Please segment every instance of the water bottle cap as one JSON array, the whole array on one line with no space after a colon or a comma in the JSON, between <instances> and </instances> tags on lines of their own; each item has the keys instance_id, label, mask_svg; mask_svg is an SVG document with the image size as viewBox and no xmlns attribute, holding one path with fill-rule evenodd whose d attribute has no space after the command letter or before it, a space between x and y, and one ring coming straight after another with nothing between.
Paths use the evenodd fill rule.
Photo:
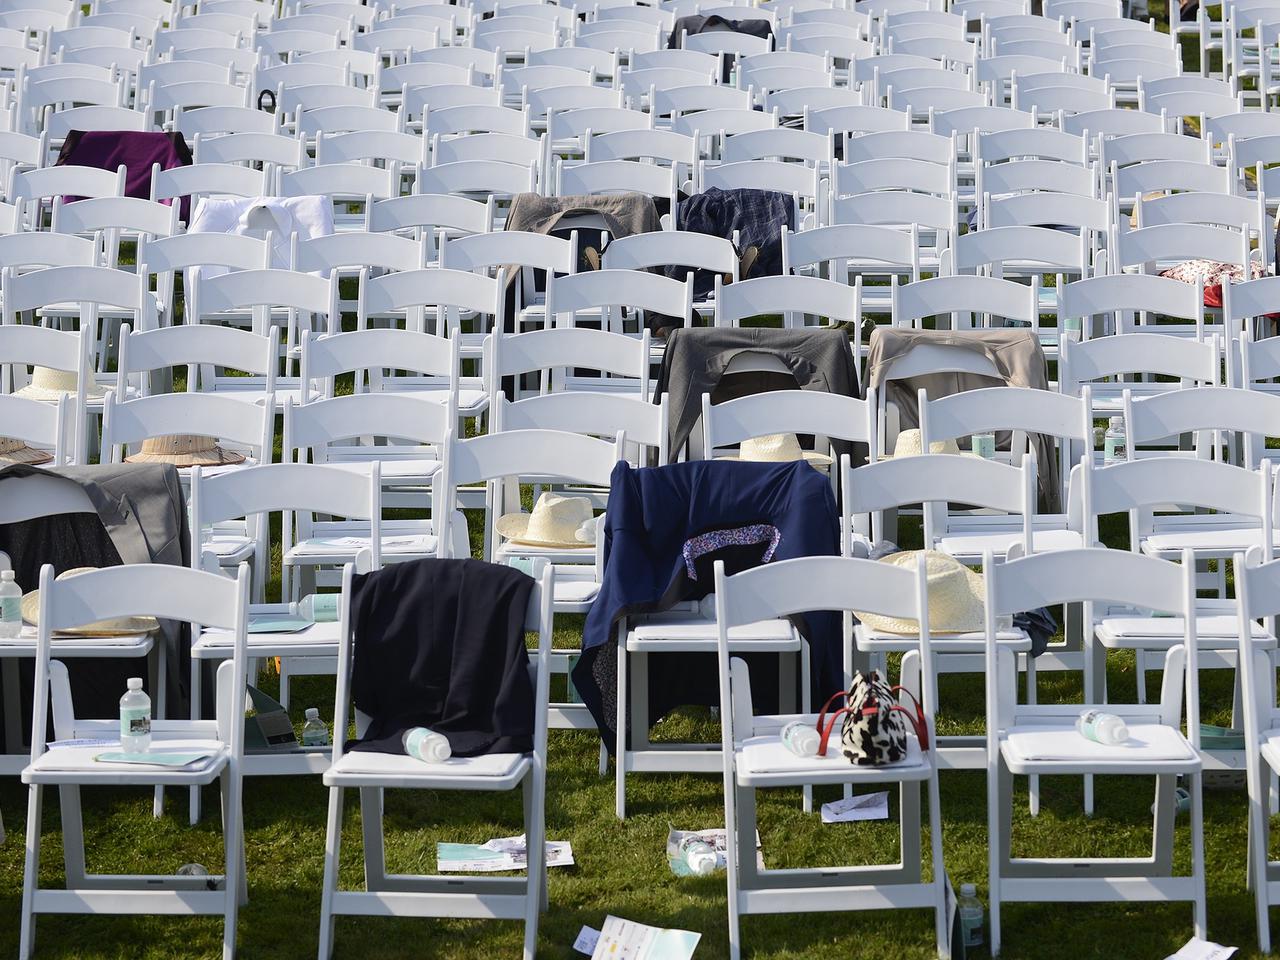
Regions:
<instances>
[{"instance_id":1,"label":"water bottle cap","mask_svg":"<svg viewBox=\"0 0 1280 960\"><path fill-rule=\"evenodd\" d=\"M304 714L306 719L310 720L319 719L318 708L307 708Z\"/></svg>"},{"instance_id":2,"label":"water bottle cap","mask_svg":"<svg viewBox=\"0 0 1280 960\"><path fill-rule=\"evenodd\" d=\"M141 677L133 677L127 679L127 689L132 690L138 690L142 689L143 681Z\"/></svg>"},{"instance_id":3,"label":"water bottle cap","mask_svg":"<svg viewBox=\"0 0 1280 960\"><path fill-rule=\"evenodd\" d=\"M14 581L15 577L14 571L11 569L6 569L0 572L0 581L9 582Z\"/></svg>"},{"instance_id":4,"label":"water bottle cap","mask_svg":"<svg viewBox=\"0 0 1280 960\"><path fill-rule=\"evenodd\" d=\"M1109 418L1109 425L1113 428L1119 428L1123 426L1123 416L1115 415Z\"/></svg>"},{"instance_id":5,"label":"water bottle cap","mask_svg":"<svg viewBox=\"0 0 1280 960\"><path fill-rule=\"evenodd\" d=\"M976 896L976 888L974 884L970 883L966 883L961 885L961 896Z\"/></svg>"}]
</instances>

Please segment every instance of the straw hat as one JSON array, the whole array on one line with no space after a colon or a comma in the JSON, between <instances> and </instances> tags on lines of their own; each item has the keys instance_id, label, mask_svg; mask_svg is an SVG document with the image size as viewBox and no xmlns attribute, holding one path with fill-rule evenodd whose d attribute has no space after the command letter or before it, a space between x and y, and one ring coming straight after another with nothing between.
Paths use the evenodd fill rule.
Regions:
<instances>
[{"instance_id":1,"label":"straw hat","mask_svg":"<svg viewBox=\"0 0 1280 960\"><path fill-rule=\"evenodd\" d=\"M893 453L885 458L897 458L920 455L923 453L921 445L921 431L915 427L898 432ZM938 441L931 441L929 448L929 454L946 454L957 455L961 453L954 438Z\"/></svg>"},{"instance_id":2,"label":"straw hat","mask_svg":"<svg viewBox=\"0 0 1280 960\"><path fill-rule=\"evenodd\" d=\"M497 521L496 529L501 536L515 543L549 547L585 547L595 544L595 522L590 500L584 497L568 497L544 491L539 497L530 514L519 512L502 515Z\"/></svg>"},{"instance_id":3,"label":"straw hat","mask_svg":"<svg viewBox=\"0 0 1280 960\"><path fill-rule=\"evenodd\" d=\"M726 458L752 462L788 462L803 459L817 467L831 466L832 460L830 456L812 451L802 450L795 434L774 434L745 440L741 443L738 454Z\"/></svg>"},{"instance_id":4,"label":"straw hat","mask_svg":"<svg viewBox=\"0 0 1280 960\"><path fill-rule=\"evenodd\" d=\"M210 437L195 435L166 435L144 439L140 452L124 458L126 462L148 462L172 464L177 467L208 466L242 463L246 458L241 454L223 449Z\"/></svg>"},{"instance_id":5,"label":"straw hat","mask_svg":"<svg viewBox=\"0 0 1280 960\"><path fill-rule=\"evenodd\" d=\"M881 562L914 569L922 552L926 559L927 599L931 633L960 633L984 630L984 588L982 576L947 554L937 551L904 551L884 557ZM918 621L858 612L857 616L868 629L885 633L915 635L919 629Z\"/></svg>"},{"instance_id":6,"label":"straw hat","mask_svg":"<svg viewBox=\"0 0 1280 960\"><path fill-rule=\"evenodd\" d=\"M47 463L53 460L53 455L49 452L31 447L24 440L0 436L0 463L14 463L37 464Z\"/></svg>"},{"instance_id":7,"label":"straw hat","mask_svg":"<svg viewBox=\"0 0 1280 960\"><path fill-rule=\"evenodd\" d=\"M67 371L41 366L34 366L30 384L14 392L15 395L37 400L58 400L63 396L76 393L78 378L76 371ZM103 397L106 391L93 380L86 384L85 392L87 397Z\"/></svg>"},{"instance_id":8,"label":"straw hat","mask_svg":"<svg viewBox=\"0 0 1280 960\"><path fill-rule=\"evenodd\" d=\"M158 621L152 616L131 616L96 622L70 630L56 631L62 635L110 637L127 634L145 633L158 628ZM23 620L33 625L38 625L38 620L40 597L38 588L23 595L20 602L20 611ZM68 570L58 575L56 580L63 580L97 569L90 567L82 567Z\"/></svg>"}]
</instances>

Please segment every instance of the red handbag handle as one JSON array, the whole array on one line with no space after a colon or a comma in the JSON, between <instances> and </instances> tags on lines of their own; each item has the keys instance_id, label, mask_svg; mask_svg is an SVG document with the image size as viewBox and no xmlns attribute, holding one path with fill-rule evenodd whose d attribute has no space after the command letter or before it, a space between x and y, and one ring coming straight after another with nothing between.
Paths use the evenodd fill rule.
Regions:
<instances>
[{"instance_id":1,"label":"red handbag handle","mask_svg":"<svg viewBox=\"0 0 1280 960\"><path fill-rule=\"evenodd\" d=\"M840 714L848 712L848 706L840 708L831 715L830 723L826 722L828 710L838 698L848 696L848 691L838 691L826 700L820 711L816 724L816 728L821 738L818 756L825 756L828 740L831 730L834 726L835 720Z\"/></svg>"},{"instance_id":2,"label":"red handbag handle","mask_svg":"<svg viewBox=\"0 0 1280 960\"><path fill-rule=\"evenodd\" d=\"M928 729L923 710L918 700L912 692L903 686L899 685L892 688L896 696L901 692L910 697L914 711L896 703L892 709L901 711L906 714L911 722L922 750L926 752L929 748Z\"/></svg>"}]
</instances>

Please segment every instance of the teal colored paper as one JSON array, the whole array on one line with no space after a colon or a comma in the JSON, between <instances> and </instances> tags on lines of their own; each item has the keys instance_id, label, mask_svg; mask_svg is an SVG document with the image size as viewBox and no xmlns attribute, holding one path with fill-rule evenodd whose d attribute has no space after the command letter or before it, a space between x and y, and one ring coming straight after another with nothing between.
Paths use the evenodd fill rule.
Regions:
<instances>
[{"instance_id":1,"label":"teal colored paper","mask_svg":"<svg viewBox=\"0 0 1280 960\"><path fill-rule=\"evenodd\" d=\"M186 766L207 758L210 754L203 752L155 752L149 751L140 753L108 752L97 755L94 759L100 762L148 765L155 766Z\"/></svg>"}]
</instances>

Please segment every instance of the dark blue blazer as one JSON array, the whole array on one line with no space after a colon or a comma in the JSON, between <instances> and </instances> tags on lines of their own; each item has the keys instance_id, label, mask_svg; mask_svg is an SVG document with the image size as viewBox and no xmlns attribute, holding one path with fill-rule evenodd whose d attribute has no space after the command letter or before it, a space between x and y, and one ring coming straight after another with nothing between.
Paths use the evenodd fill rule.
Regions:
<instances>
[{"instance_id":1,"label":"dark blue blazer","mask_svg":"<svg viewBox=\"0 0 1280 960\"><path fill-rule=\"evenodd\" d=\"M769 522L781 534L774 560L839 553L839 517L829 478L805 462L761 463L721 460L684 462L661 467L635 469L621 461L613 471L606 517L602 585L584 625L583 655L573 670L573 682L612 750L617 666L612 652L617 620L627 615L664 610L681 601L699 599L714 591L709 574L690 579L682 552L686 540L703 532ZM672 707L683 704L719 702L713 661L696 672L685 669L691 658L681 654L678 669L662 670L655 656L650 663L651 718L655 720ZM812 689L814 700L840 688L842 675L840 618L832 613L808 614L803 628L812 648ZM741 551L735 557L739 570L753 564ZM759 691L767 699L769 684L760 684ZM776 700L777 683L770 684Z\"/></svg>"}]
</instances>

